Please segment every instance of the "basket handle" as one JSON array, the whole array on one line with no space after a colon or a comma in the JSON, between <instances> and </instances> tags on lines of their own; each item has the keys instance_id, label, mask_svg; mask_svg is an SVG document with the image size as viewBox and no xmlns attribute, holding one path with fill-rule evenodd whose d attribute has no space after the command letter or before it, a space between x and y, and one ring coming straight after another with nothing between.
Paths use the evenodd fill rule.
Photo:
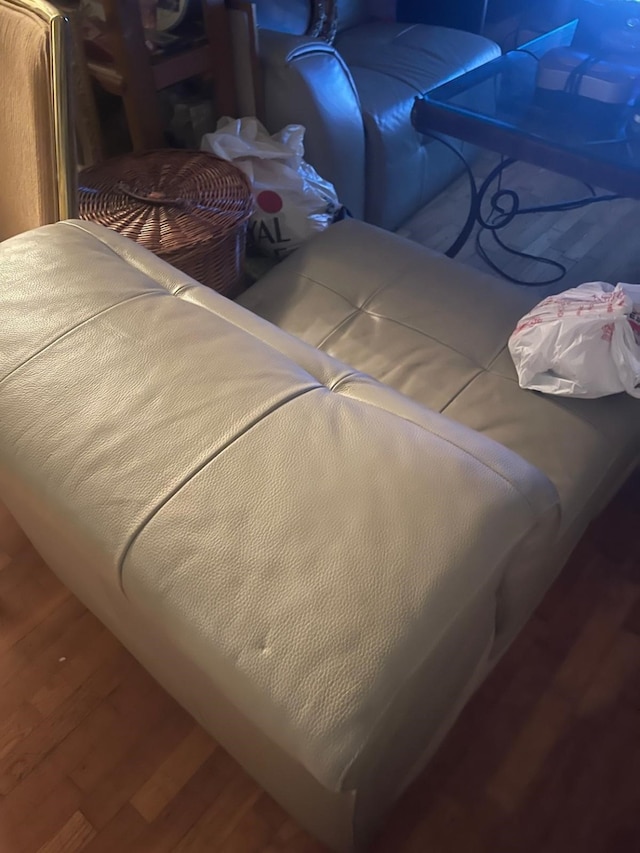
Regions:
<instances>
[{"instance_id":1,"label":"basket handle","mask_svg":"<svg viewBox=\"0 0 640 853\"><path fill-rule=\"evenodd\" d=\"M151 191L147 196L135 191L128 185L123 182L119 182L116 188L128 197L141 202L153 205L168 205L183 208L188 208L194 206L191 202L186 200L167 197L156 191Z\"/></svg>"}]
</instances>

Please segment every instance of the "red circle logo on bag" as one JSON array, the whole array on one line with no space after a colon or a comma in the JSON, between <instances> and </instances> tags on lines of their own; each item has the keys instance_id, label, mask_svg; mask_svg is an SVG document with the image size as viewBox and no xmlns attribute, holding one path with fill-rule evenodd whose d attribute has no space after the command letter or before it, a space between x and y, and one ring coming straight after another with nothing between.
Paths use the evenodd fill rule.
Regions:
<instances>
[{"instance_id":1,"label":"red circle logo on bag","mask_svg":"<svg viewBox=\"0 0 640 853\"><path fill-rule=\"evenodd\" d=\"M283 206L283 201L279 194L271 190L263 190L257 195L256 199L257 203L262 210L267 213L274 214L279 213Z\"/></svg>"}]
</instances>

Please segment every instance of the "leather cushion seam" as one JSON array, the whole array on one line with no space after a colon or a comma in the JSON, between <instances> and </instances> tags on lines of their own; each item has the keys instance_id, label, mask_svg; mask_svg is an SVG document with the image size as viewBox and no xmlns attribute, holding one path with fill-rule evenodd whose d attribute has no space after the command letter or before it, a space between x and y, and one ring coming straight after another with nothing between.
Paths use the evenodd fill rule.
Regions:
<instances>
[{"instance_id":1,"label":"leather cushion seam","mask_svg":"<svg viewBox=\"0 0 640 853\"><path fill-rule=\"evenodd\" d=\"M43 345L10 371L4 376L0 378L0 386L15 373L53 346L68 336L96 319L117 308L128 303L139 299L164 295L165 292L155 291L136 294L104 308L92 315L80 321L75 325L58 334L54 338Z\"/></svg>"},{"instance_id":2,"label":"leather cushion seam","mask_svg":"<svg viewBox=\"0 0 640 853\"><path fill-rule=\"evenodd\" d=\"M362 400L358 397L354 397L360 404L372 406L410 423L427 433L431 436L446 443L462 453L468 456L498 477L505 483L525 502L535 516L541 511L534 507L529 498L519 487L502 472L493 467L489 462L480 458L470 450L461 446L453 440L406 416L392 411L384 406L368 400ZM556 498L556 504L559 508L559 496L555 486L544 472L534 466L514 451L509 451L535 469L551 486ZM488 439L493 442L493 439Z\"/></svg>"},{"instance_id":3,"label":"leather cushion seam","mask_svg":"<svg viewBox=\"0 0 640 853\"><path fill-rule=\"evenodd\" d=\"M384 320L393 323L416 333L427 339L432 341L466 359L480 370L488 369L465 353L418 328L409 324L386 315L367 310L363 307L378 294L390 286L385 285L367 297L362 306L358 306L324 283L305 274L299 273L298 276L338 296L351 306L354 310L330 331L324 337L316 347L320 348L326 344L327 340L349 320L353 318L357 313L361 313L372 318ZM492 357L491 364L498 357L504 348Z\"/></svg>"},{"instance_id":4,"label":"leather cushion seam","mask_svg":"<svg viewBox=\"0 0 640 853\"><path fill-rule=\"evenodd\" d=\"M486 372L486 368L481 364L467 354L461 351L455 347L409 324L386 315L366 310L356 309L328 334L318 347L323 346L328 338L341 328L346 321L354 318L357 314L361 314L370 318L389 322L413 332L422 337L450 351L463 358L480 371Z\"/></svg>"},{"instance_id":5,"label":"leather cushion seam","mask_svg":"<svg viewBox=\"0 0 640 853\"><path fill-rule=\"evenodd\" d=\"M230 439L183 476L181 480L148 512L146 516L136 527L123 547L121 556L118 560L117 569L118 580L121 591L126 596L123 579L124 565L129 554L137 539L152 520L166 505L175 496L196 476L210 464L223 452L271 415L283 407L310 392L327 388L321 384L314 384L290 394L286 397L279 400L256 417L241 430L233 435Z\"/></svg>"},{"instance_id":6,"label":"leather cushion seam","mask_svg":"<svg viewBox=\"0 0 640 853\"><path fill-rule=\"evenodd\" d=\"M169 289L146 271L132 259L124 256L115 248L103 239L97 235L83 227L76 221L67 221L60 224L74 228L86 234L106 248L122 261L142 275L156 288L160 288L162 293L173 295L173 291ZM175 274L183 275L190 280L191 277L172 266L158 256L153 254L148 249L144 249L145 253L151 254L155 260L163 263ZM140 250L144 248L132 241ZM186 283L179 286L184 287Z\"/></svg>"}]
</instances>

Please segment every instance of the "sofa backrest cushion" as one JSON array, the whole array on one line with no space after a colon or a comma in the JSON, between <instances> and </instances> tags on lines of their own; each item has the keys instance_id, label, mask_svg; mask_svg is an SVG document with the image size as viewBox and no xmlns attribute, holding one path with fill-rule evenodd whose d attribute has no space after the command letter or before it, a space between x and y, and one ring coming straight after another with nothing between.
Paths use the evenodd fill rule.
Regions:
<instances>
[{"instance_id":1,"label":"sofa backrest cushion","mask_svg":"<svg viewBox=\"0 0 640 853\"><path fill-rule=\"evenodd\" d=\"M371 16L367 0L317 0L314 5L314 0L254 0L256 8L257 22L260 28L296 35L302 35L308 32L312 23L325 19L328 27L336 18L338 31L346 29L370 20Z\"/></svg>"},{"instance_id":2,"label":"sofa backrest cushion","mask_svg":"<svg viewBox=\"0 0 640 853\"><path fill-rule=\"evenodd\" d=\"M371 16L369 11L368 0L335 0L337 7L337 25L339 31L352 27L370 20Z\"/></svg>"}]
</instances>

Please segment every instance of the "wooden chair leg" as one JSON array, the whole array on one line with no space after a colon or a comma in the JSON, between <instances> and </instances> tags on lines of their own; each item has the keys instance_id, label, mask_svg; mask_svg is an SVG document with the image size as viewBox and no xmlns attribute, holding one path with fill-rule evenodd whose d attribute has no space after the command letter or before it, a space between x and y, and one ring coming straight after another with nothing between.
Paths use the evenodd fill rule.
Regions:
<instances>
[{"instance_id":1,"label":"wooden chair leg","mask_svg":"<svg viewBox=\"0 0 640 853\"><path fill-rule=\"evenodd\" d=\"M105 17L108 32L112 33L112 47L116 66L123 80L122 96L132 144L134 151L141 151L161 147L165 144L157 91L143 29L138 4L127 0L104 0Z\"/></svg>"},{"instance_id":2,"label":"wooden chair leg","mask_svg":"<svg viewBox=\"0 0 640 853\"><path fill-rule=\"evenodd\" d=\"M72 47L71 74L74 88L75 108L75 120L79 163L83 166L90 166L105 159L99 119L90 76L88 70L80 20L79 0L71 0L59 5L61 9L69 19L70 25Z\"/></svg>"},{"instance_id":3,"label":"wooden chair leg","mask_svg":"<svg viewBox=\"0 0 640 853\"><path fill-rule=\"evenodd\" d=\"M166 146L165 140L156 100L158 96L154 90L152 102L141 108L140 97L139 93L135 91L135 86L131 87L126 83L122 98L133 151L137 153Z\"/></svg>"},{"instance_id":4,"label":"wooden chair leg","mask_svg":"<svg viewBox=\"0 0 640 853\"><path fill-rule=\"evenodd\" d=\"M228 13L225 4L225 0L202 0L205 25L207 36L212 54L215 91L215 103L218 116L228 115L235 116L237 107L235 84L233 77L232 37Z\"/></svg>"}]
</instances>

